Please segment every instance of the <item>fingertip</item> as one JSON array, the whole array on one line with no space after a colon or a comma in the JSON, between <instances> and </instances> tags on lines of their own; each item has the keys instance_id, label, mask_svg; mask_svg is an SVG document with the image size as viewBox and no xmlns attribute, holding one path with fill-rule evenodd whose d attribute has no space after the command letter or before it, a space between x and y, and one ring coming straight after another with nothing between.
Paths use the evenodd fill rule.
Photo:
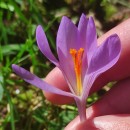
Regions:
<instances>
[{"instance_id":1,"label":"fingertip","mask_svg":"<svg viewBox=\"0 0 130 130\"><path fill-rule=\"evenodd\" d=\"M84 122L81 123L78 118L71 122L65 129L66 130L125 130L130 128L130 114L118 114L116 115L108 115L96 117L92 118L94 119L89 119Z\"/></svg>"},{"instance_id":2,"label":"fingertip","mask_svg":"<svg viewBox=\"0 0 130 130\"><path fill-rule=\"evenodd\" d=\"M70 104L73 102L74 102L72 98L68 97L55 94L50 93L43 91L45 98L52 103L57 105Z\"/></svg>"},{"instance_id":3,"label":"fingertip","mask_svg":"<svg viewBox=\"0 0 130 130\"><path fill-rule=\"evenodd\" d=\"M46 76L45 81L51 85L56 86L54 87L60 88L60 89L65 91L69 91L69 88L63 76L61 70L60 72L59 68L55 67L57 68L55 68ZM58 104L59 105L64 104L68 104L73 102L73 98L68 97L55 94L49 93L44 91L44 94L47 100L48 100L54 104Z\"/></svg>"},{"instance_id":4,"label":"fingertip","mask_svg":"<svg viewBox=\"0 0 130 130\"><path fill-rule=\"evenodd\" d=\"M130 120L130 115L128 114L119 114L115 115L108 115L97 117L95 117L93 122L94 122L95 127L100 129L103 130L128 130L130 127L130 122L129 124Z\"/></svg>"}]
</instances>

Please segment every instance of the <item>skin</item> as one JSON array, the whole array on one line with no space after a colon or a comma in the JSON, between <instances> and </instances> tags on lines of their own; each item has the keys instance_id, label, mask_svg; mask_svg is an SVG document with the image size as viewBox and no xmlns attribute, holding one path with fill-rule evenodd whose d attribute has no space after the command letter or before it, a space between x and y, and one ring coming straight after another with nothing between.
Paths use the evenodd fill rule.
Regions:
<instances>
[{"instance_id":1,"label":"skin","mask_svg":"<svg viewBox=\"0 0 130 130\"><path fill-rule=\"evenodd\" d=\"M105 94L100 100L94 103L91 107L87 108L87 119L84 123L80 123L78 115L73 121L71 121L65 129L66 130L83 130L87 129L96 130L125 130L130 129L130 102L129 104L130 98L130 59L129 61L130 53L130 19L128 19L109 31L98 39L99 46L109 35L116 33L120 38L122 47L121 54L121 55L117 63L110 69L101 75L99 77L95 82L91 89L90 94L100 89L106 84L111 81L118 81L112 88L112 89ZM66 91L69 91L69 89L60 70L56 67L48 74L45 80L50 84L51 84L56 87ZM46 98L50 101L55 104L63 104L70 103L74 102L72 98L70 98L63 96L58 95L44 92Z\"/></svg>"}]
</instances>

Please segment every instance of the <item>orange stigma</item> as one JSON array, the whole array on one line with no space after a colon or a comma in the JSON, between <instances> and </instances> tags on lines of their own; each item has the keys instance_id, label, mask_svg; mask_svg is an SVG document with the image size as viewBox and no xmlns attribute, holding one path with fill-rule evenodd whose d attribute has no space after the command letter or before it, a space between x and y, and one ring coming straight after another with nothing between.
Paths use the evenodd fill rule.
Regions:
<instances>
[{"instance_id":1,"label":"orange stigma","mask_svg":"<svg viewBox=\"0 0 130 130\"><path fill-rule=\"evenodd\" d=\"M77 51L76 49L70 49L70 53L72 56L74 64L74 68L76 76L77 84L77 95L79 95L80 96L82 92L82 81L81 77L82 65L82 61L84 50L85 49L81 48Z\"/></svg>"}]
</instances>

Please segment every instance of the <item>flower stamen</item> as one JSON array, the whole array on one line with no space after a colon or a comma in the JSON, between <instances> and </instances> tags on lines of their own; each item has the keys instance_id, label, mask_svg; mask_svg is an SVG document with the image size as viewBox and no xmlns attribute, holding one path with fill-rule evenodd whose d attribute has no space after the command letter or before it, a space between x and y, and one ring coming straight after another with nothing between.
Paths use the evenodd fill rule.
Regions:
<instances>
[{"instance_id":1,"label":"flower stamen","mask_svg":"<svg viewBox=\"0 0 130 130\"><path fill-rule=\"evenodd\" d=\"M82 92L82 81L81 77L82 67L82 61L84 50L85 49L81 48L78 50L74 49L70 49L70 53L73 59L74 64L74 68L76 76L77 84L77 95L80 96Z\"/></svg>"}]
</instances>

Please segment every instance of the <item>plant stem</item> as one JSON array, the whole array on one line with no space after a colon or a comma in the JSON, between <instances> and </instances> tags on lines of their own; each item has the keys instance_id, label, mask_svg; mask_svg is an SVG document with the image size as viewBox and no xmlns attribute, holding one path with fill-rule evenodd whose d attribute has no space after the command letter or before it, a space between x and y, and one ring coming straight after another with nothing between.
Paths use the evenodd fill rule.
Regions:
<instances>
[{"instance_id":1,"label":"plant stem","mask_svg":"<svg viewBox=\"0 0 130 130\"><path fill-rule=\"evenodd\" d=\"M86 101L79 99L78 101L77 99L75 100L77 105L80 119L81 123L82 122L86 121Z\"/></svg>"}]
</instances>

